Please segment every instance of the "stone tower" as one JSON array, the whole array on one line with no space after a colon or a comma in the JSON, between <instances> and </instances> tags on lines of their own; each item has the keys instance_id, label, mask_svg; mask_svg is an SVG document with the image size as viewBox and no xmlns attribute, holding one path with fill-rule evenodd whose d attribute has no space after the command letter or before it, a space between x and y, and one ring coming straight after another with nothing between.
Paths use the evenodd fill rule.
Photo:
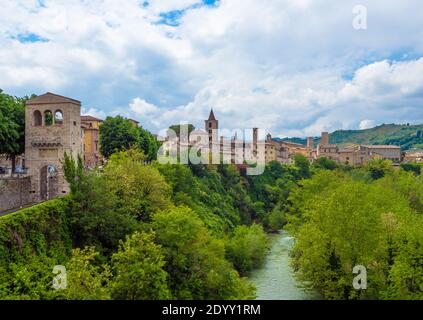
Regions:
<instances>
[{"instance_id":1,"label":"stone tower","mask_svg":"<svg viewBox=\"0 0 423 320\"><path fill-rule=\"evenodd\" d=\"M329 133L327 132L322 132L321 140L321 144L324 145L329 145Z\"/></svg>"},{"instance_id":2,"label":"stone tower","mask_svg":"<svg viewBox=\"0 0 423 320\"><path fill-rule=\"evenodd\" d=\"M26 102L25 125L25 153L26 165L28 169L28 174L31 178L31 197L34 202L52 199L69 193L69 187L64 178L61 161L64 157L65 152L77 159L78 154L82 154L82 140L81 119L80 115L81 105L79 101L50 93L45 94L31 99Z\"/></svg>"},{"instance_id":3,"label":"stone tower","mask_svg":"<svg viewBox=\"0 0 423 320\"><path fill-rule=\"evenodd\" d=\"M312 150L314 145L314 138L312 137L308 137L307 140L307 148Z\"/></svg>"},{"instance_id":4,"label":"stone tower","mask_svg":"<svg viewBox=\"0 0 423 320\"><path fill-rule=\"evenodd\" d=\"M205 120L205 129L209 136L209 144L211 145L213 142L218 143L218 120L216 120L213 110L214 109L211 109L208 120Z\"/></svg>"}]
</instances>

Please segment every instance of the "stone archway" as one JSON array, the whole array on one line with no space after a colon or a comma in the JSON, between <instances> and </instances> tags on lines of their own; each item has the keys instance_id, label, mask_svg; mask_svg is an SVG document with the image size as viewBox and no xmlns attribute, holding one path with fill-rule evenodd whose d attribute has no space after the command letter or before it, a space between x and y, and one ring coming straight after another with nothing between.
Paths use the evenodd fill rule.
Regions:
<instances>
[{"instance_id":1,"label":"stone archway","mask_svg":"<svg viewBox=\"0 0 423 320\"><path fill-rule=\"evenodd\" d=\"M40 171L40 200L43 201L53 199L57 197L58 183L58 175L57 168L53 165L47 165L42 167Z\"/></svg>"}]
</instances>

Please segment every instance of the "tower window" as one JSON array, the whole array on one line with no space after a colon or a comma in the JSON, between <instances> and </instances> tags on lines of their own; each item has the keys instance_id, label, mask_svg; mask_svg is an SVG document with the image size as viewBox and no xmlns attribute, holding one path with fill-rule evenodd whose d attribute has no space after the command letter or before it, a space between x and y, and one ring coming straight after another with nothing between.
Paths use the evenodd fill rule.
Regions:
<instances>
[{"instance_id":1,"label":"tower window","mask_svg":"<svg viewBox=\"0 0 423 320\"><path fill-rule=\"evenodd\" d=\"M44 125L47 126L51 126L53 123L53 117L52 112L47 110L47 111L44 112Z\"/></svg>"},{"instance_id":2,"label":"tower window","mask_svg":"<svg viewBox=\"0 0 423 320\"><path fill-rule=\"evenodd\" d=\"M63 113L59 110L58 109L55 113L55 115L54 120L55 124L59 125L63 124Z\"/></svg>"},{"instance_id":3,"label":"tower window","mask_svg":"<svg viewBox=\"0 0 423 320\"><path fill-rule=\"evenodd\" d=\"M40 111L36 110L35 112L34 110L34 126L42 126L42 116Z\"/></svg>"},{"instance_id":4,"label":"tower window","mask_svg":"<svg viewBox=\"0 0 423 320\"><path fill-rule=\"evenodd\" d=\"M213 127L212 126L212 123L210 121L209 123L209 128Z\"/></svg>"}]
</instances>

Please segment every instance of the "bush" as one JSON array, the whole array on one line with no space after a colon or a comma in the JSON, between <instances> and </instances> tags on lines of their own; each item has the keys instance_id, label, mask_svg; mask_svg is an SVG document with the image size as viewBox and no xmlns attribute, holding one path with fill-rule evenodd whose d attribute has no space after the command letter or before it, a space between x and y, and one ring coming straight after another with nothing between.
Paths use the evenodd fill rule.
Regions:
<instances>
[{"instance_id":1,"label":"bush","mask_svg":"<svg viewBox=\"0 0 423 320\"><path fill-rule=\"evenodd\" d=\"M227 248L228 252L228 258L234 265L237 270L242 274L244 274L263 265L268 251L268 238L260 225L254 224L250 227L244 226L239 226L235 229L233 237L229 241Z\"/></svg>"},{"instance_id":2,"label":"bush","mask_svg":"<svg viewBox=\"0 0 423 320\"><path fill-rule=\"evenodd\" d=\"M170 293L167 284L168 273L163 270L165 262L163 253L161 247L154 243L154 234L140 233L136 233L127 237L125 242L122 241L119 251L113 255L112 260L113 266L116 276L111 284L112 292L112 298L120 300L147 300L166 299L170 298Z\"/></svg>"}]
</instances>

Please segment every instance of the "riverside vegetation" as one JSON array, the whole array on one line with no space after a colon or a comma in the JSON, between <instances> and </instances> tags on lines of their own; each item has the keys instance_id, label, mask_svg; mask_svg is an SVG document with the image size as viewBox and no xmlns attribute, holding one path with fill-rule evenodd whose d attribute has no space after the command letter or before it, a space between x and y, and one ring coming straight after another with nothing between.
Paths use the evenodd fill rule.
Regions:
<instances>
[{"instance_id":1,"label":"riverside vegetation","mask_svg":"<svg viewBox=\"0 0 423 320\"><path fill-rule=\"evenodd\" d=\"M120 143L110 149L110 156L104 168L86 172L81 160L65 157L63 166L66 178L71 187L71 194L0 218L0 299L249 299L255 297L255 289L248 279L249 271L262 267L269 245L266 233L286 228L296 240L292 253L292 265L300 283L307 289L319 292L326 299L423 299L423 181L420 164L411 164L395 170L388 161L376 160L361 168L343 167L323 157L311 165L306 158L296 155L294 165L282 165L277 162L270 162L261 176L245 176L233 165L165 165L153 160L152 152L157 146L151 136L129 131L127 123L119 119L109 119L110 127L128 132L118 137L134 136L129 144ZM368 290L356 291L352 287L354 265L365 265L368 272ZM67 270L67 290L53 290L53 267L64 264ZM104 151L111 142L105 139L101 142Z\"/></svg>"},{"instance_id":2,"label":"riverside vegetation","mask_svg":"<svg viewBox=\"0 0 423 320\"><path fill-rule=\"evenodd\" d=\"M164 165L154 162L145 166L146 156L135 148L114 153L103 170L84 171L81 159L76 160L66 156L63 165L66 177L71 187L71 194L65 198L53 200L0 218L0 297L4 299L242 299L255 298L255 289L246 277L249 271L262 265L268 249L268 241L265 230L282 228L282 203L287 197L286 187L293 185L302 179L300 172L295 166L285 168L273 162L262 176L244 178L234 166L215 165L205 166ZM54 265L65 265L67 270L67 290L54 290L52 286Z\"/></svg>"}]
</instances>

